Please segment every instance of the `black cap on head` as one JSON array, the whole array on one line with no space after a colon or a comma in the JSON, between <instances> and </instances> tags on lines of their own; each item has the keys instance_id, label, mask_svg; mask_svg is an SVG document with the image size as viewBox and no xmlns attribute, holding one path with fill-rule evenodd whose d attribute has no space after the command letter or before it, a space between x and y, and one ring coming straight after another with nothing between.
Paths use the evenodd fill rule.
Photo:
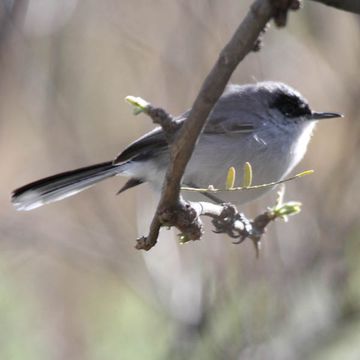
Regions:
<instances>
[{"instance_id":1,"label":"black cap on head","mask_svg":"<svg viewBox=\"0 0 360 360\"><path fill-rule=\"evenodd\" d=\"M271 105L271 108L275 108L279 110L284 116L291 118L304 116L308 116L312 113L309 106L307 102L304 98L300 97L293 93L289 93L281 92L276 95L275 99Z\"/></svg>"},{"instance_id":2,"label":"black cap on head","mask_svg":"<svg viewBox=\"0 0 360 360\"><path fill-rule=\"evenodd\" d=\"M271 108L275 108L281 112L285 117L290 118L303 117L309 120L318 120L334 118L343 117L343 115L338 113L328 112L315 112L311 110L308 103L306 99L298 93L289 88L284 88L277 92L275 99L270 105Z\"/></svg>"}]
</instances>

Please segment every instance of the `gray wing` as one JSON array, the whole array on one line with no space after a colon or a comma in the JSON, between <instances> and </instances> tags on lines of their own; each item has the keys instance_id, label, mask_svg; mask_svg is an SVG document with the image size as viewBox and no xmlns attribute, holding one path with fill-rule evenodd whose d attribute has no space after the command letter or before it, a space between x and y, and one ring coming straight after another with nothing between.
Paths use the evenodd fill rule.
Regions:
<instances>
[{"instance_id":1,"label":"gray wing","mask_svg":"<svg viewBox=\"0 0 360 360\"><path fill-rule=\"evenodd\" d=\"M204 131L205 134L228 134L228 135L241 133L246 134L253 132L254 128L255 128L254 124L248 121L240 122L239 119L240 115L232 118L222 116L218 117L210 118L210 119Z\"/></svg>"},{"instance_id":2,"label":"gray wing","mask_svg":"<svg viewBox=\"0 0 360 360\"><path fill-rule=\"evenodd\" d=\"M136 158L137 160L144 159L150 156L159 152L165 151L169 148L163 131L159 126L136 140L123 150L114 160L114 164L122 163ZM180 124L184 122L187 118L189 111L186 112L174 119Z\"/></svg>"},{"instance_id":3,"label":"gray wing","mask_svg":"<svg viewBox=\"0 0 360 360\"><path fill-rule=\"evenodd\" d=\"M113 163L116 164L122 163L130 160L136 158L149 156L155 152L166 150L168 147L164 134L161 128L158 127L140 138L132 143L119 154L115 159Z\"/></svg>"},{"instance_id":4,"label":"gray wing","mask_svg":"<svg viewBox=\"0 0 360 360\"><path fill-rule=\"evenodd\" d=\"M253 110L250 104L250 99L246 99L242 96L239 96L239 87L230 85L226 89L224 93L212 111L210 118L204 131L204 133L211 134L237 134L242 133L246 134L252 132L258 124L256 116L254 116Z\"/></svg>"},{"instance_id":5,"label":"gray wing","mask_svg":"<svg viewBox=\"0 0 360 360\"><path fill-rule=\"evenodd\" d=\"M226 99L221 99L210 116L210 118L204 130L204 134L227 134L229 135L242 133L247 134L252 132L255 128L254 124L246 119L246 114L239 109L234 108ZM132 143L114 159L114 164L117 164L128 161L135 158L139 160L146 158L154 154L168 149L167 141L161 128L157 127L137 140ZM189 110L176 118L176 122L183 123L187 118L190 111Z\"/></svg>"}]
</instances>

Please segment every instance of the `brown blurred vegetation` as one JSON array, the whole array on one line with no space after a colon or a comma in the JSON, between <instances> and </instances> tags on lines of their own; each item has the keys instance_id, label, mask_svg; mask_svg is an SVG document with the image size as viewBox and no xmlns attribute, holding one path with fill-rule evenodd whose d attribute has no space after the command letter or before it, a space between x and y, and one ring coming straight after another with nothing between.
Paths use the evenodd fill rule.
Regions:
<instances>
[{"instance_id":1,"label":"brown blurred vegetation","mask_svg":"<svg viewBox=\"0 0 360 360\"><path fill-rule=\"evenodd\" d=\"M286 29L280 30L272 27L265 36L265 45L261 52L249 55L234 74L233 82L243 83L270 79L283 81L300 90L317 110L343 112L345 119L319 123L307 155L298 170L315 169L315 175L287 185L287 199L303 201L303 212L288 223L276 223L266 236L261 257L256 261L251 243L236 246L227 238L213 235L208 227L204 240L180 246L171 231L164 231L158 245L148 253L135 251L135 237L145 233L157 200L146 185L114 197L125 179L112 179L76 197L26 213L17 213L8 201L11 190L25 183L53 173L113 158L126 145L153 126L145 116L133 117L123 98L128 94L140 96L177 114L189 107L218 53L244 15L251 1L159 1L31 0L15 1L19 8L9 16L12 2L3 0L0 6L0 165L2 170L0 200L0 357L5 359L287 359L360 359L360 229L359 225L360 147L360 17L307 1L302 11L292 14ZM274 201L274 193L245 209L249 214L258 212Z\"/></svg>"}]
</instances>

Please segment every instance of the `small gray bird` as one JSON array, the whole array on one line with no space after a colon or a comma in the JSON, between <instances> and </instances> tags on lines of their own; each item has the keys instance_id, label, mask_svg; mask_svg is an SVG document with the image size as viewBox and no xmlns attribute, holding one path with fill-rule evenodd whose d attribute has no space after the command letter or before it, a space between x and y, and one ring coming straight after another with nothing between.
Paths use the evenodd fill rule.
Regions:
<instances>
[{"instance_id":1,"label":"small gray bird","mask_svg":"<svg viewBox=\"0 0 360 360\"><path fill-rule=\"evenodd\" d=\"M268 82L245 85L229 85L213 109L208 122L198 141L196 148L187 166L183 179L183 185L205 188L210 184L217 188L224 188L228 168L233 166L237 169L242 169L246 161L251 163L253 170L253 184L262 184L283 179L299 162L303 158L317 120L340 117L339 113L315 112L311 110L306 99L297 91L281 82ZM160 192L169 158L168 146L162 128L156 128L131 144L114 160L54 175L31 183L15 190L12 195L12 202L17 210L30 210L52 202L60 200L75 194L107 178L118 175L124 175L130 178L119 193L147 181ZM269 189L262 189L236 192L222 192L217 194L222 200L240 204L256 199ZM189 110L175 119L182 124L188 118Z\"/></svg>"}]
</instances>

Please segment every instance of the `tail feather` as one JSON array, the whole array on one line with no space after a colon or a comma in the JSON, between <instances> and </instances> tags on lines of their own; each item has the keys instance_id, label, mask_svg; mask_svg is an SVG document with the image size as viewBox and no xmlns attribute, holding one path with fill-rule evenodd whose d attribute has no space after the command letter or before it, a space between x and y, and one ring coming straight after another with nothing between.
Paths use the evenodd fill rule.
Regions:
<instances>
[{"instance_id":1,"label":"tail feather","mask_svg":"<svg viewBox=\"0 0 360 360\"><path fill-rule=\"evenodd\" d=\"M112 161L102 163L58 174L33 182L17 189L13 192L11 201L17 210L32 210L45 204L60 200L75 194L90 187L100 181L113 176L121 172L120 167L122 165L114 165Z\"/></svg>"}]
</instances>

